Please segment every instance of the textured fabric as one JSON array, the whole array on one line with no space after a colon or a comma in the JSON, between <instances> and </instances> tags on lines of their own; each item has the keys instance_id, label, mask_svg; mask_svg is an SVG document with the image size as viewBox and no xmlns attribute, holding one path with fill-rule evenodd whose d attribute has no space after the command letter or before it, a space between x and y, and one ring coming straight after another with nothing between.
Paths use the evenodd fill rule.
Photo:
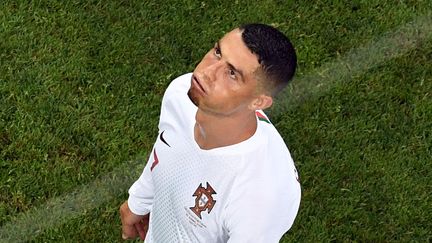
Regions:
<instances>
[{"instance_id":1,"label":"textured fabric","mask_svg":"<svg viewBox=\"0 0 432 243\"><path fill-rule=\"evenodd\" d=\"M291 226L298 211L300 200L300 188L295 167L284 141L262 111L257 111L257 130L251 138L238 144L204 151L196 144L193 134L197 107L188 99L187 92L191 83L191 74L186 74L174 80L165 93L162 103L158 136L147 164L141 176L130 188L128 204L133 213L143 215L150 212L150 227L145 241L159 243L176 242L278 242L282 236Z\"/></svg>"}]
</instances>

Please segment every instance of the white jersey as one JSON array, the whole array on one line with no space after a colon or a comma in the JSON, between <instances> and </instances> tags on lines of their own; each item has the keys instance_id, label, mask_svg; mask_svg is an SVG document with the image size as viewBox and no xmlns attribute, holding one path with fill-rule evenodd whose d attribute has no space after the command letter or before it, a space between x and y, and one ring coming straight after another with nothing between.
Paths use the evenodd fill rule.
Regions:
<instances>
[{"instance_id":1,"label":"white jersey","mask_svg":"<svg viewBox=\"0 0 432 243\"><path fill-rule=\"evenodd\" d=\"M147 163L141 176L132 186L129 191L128 205L133 213L140 215L151 213L149 227L145 242L165 243L170 242L266 242L278 242L283 235L292 225L298 210L300 201L300 186L297 173L291 156L282 138L262 111L257 111L257 129L254 135L247 140L237 144L208 150L201 149L194 140L194 127L197 108L189 99L187 92L191 84L191 74L186 74L174 80L167 89L163 98L159 126L159 134Z\"/></svg>"}]
</instances>

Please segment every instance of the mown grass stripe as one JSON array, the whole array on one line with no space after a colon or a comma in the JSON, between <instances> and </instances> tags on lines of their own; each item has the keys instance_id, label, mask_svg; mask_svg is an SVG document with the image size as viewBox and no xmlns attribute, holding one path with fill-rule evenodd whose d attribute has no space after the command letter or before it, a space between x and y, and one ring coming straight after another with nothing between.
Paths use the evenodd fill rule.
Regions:
<instances>
[{"instance_id":1,"label":"mown grass stripe","mask_svg":"<svg viewBox=\"0 0 432 243\"><path fill-rule=\"evenodd\" d=\"M354 77L360 75L370 69L406 53L416 47L424 41L432 38L432 12L429 12L424 15L417 17L412 21L399 27L395 30L388 32L376 40L370 42L363 46L354 49L335 61L325 64L311 73L293 80L292 84L278 97L276 106L271 110L270 114L277 115L297 105L301 104L306 100L322 94L326 92L338 82L347 82Z\"/></svg>"},{"instance_id":2,"label":"mown grass stripe","mask_svg":"<svg viewBox=\"0 0 432 243\"><path fill-rule=\"evenodd\" d=\"M3 226L0 230L0 242L20 242L30 240L43 231L60 225L65 223L69 220L82 214L83 212L91 210L108 201L113 200L126 192L135 179L139 176L144 166L144 161L141 159L124 163L110 173L86 185L80 186L73 192L61 197L53 198L43 205L28 211L19 215L14 219Z\"/></svg>"},{"instance_id":3,"label":"mown grass stripe","mask_svg":"<svg viewBox=\"0 0 432 243\"><path fill-rule=\"evenodd\" d=\"M294 105L301 104L302 100L327 91L334 84L339 81L347 81L352 77L360 74L375 66L405 53L414 48L420 43L432 36L432 23L431 14L421 16L392 32L389 32L379 39L352 51L343 57L335 61L324 65L313 73L299 78L294 83L289 90L282 95L282 100L271 113L280 113ZM18 215L0 229L0 242L18 242L30 240L45 230L56 227L85 212L93 209L108 201L113 200L126 191L134 180L138 177L144 164L142 160L126 162L107 175L88 184L77 188L74 192L61 197L51 199L45 204Z\"/></svg>"}]
</instances>

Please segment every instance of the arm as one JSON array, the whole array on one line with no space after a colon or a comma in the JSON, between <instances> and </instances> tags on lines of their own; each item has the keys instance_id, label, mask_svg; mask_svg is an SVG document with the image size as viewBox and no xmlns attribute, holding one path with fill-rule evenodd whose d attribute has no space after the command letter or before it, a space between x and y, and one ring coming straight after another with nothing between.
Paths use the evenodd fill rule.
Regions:
<instances>
[{"instance_id":1,"label":"arm","mask_svg":"<svg viewBox=\"0 0 432 243\"><path fill-rule=\"evenodd\" d=\"M122 227L122 239L134 239L138 236L144 241L149 225L149 217L151 209L153 202L153 194L154 196L152 176L150 168L152 163L153 156L150 157L145 167L143 172L137 181L133 184L129 190L129 199L122 204L120 208L120 212Z\"/></svg>"},{"instance_id":2,"label":"arm","mask_svg":"<svg viewBox=\"0 0 432 243\"><path fill-rule=\"evenodd\" d=\"M132 212L129 208L127 200L121 205L120 209L120 213L122 225L122 237L124 240L129 239L134 239L138 236L143 240L145 239L147 232L149 224L149 214L143 215L137 215Z\"/></svg>"}]
</instances>

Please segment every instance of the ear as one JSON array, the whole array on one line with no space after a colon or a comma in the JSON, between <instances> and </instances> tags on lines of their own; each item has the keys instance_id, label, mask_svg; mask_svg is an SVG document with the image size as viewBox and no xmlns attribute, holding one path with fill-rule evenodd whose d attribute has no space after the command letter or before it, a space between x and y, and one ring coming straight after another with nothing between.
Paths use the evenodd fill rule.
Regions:
<instances>
[{"instance_id":1,"label":"ear","mask_svg":"<svg viewBox=\"0 0 432 243\"><path fill-rule=\"evenodd\" d=\"M264 94L261 94L252 101L249 106L249 109L254 110L263 110L272 106L273 101L272 97Z\"/></svg>"}]
</instances>

